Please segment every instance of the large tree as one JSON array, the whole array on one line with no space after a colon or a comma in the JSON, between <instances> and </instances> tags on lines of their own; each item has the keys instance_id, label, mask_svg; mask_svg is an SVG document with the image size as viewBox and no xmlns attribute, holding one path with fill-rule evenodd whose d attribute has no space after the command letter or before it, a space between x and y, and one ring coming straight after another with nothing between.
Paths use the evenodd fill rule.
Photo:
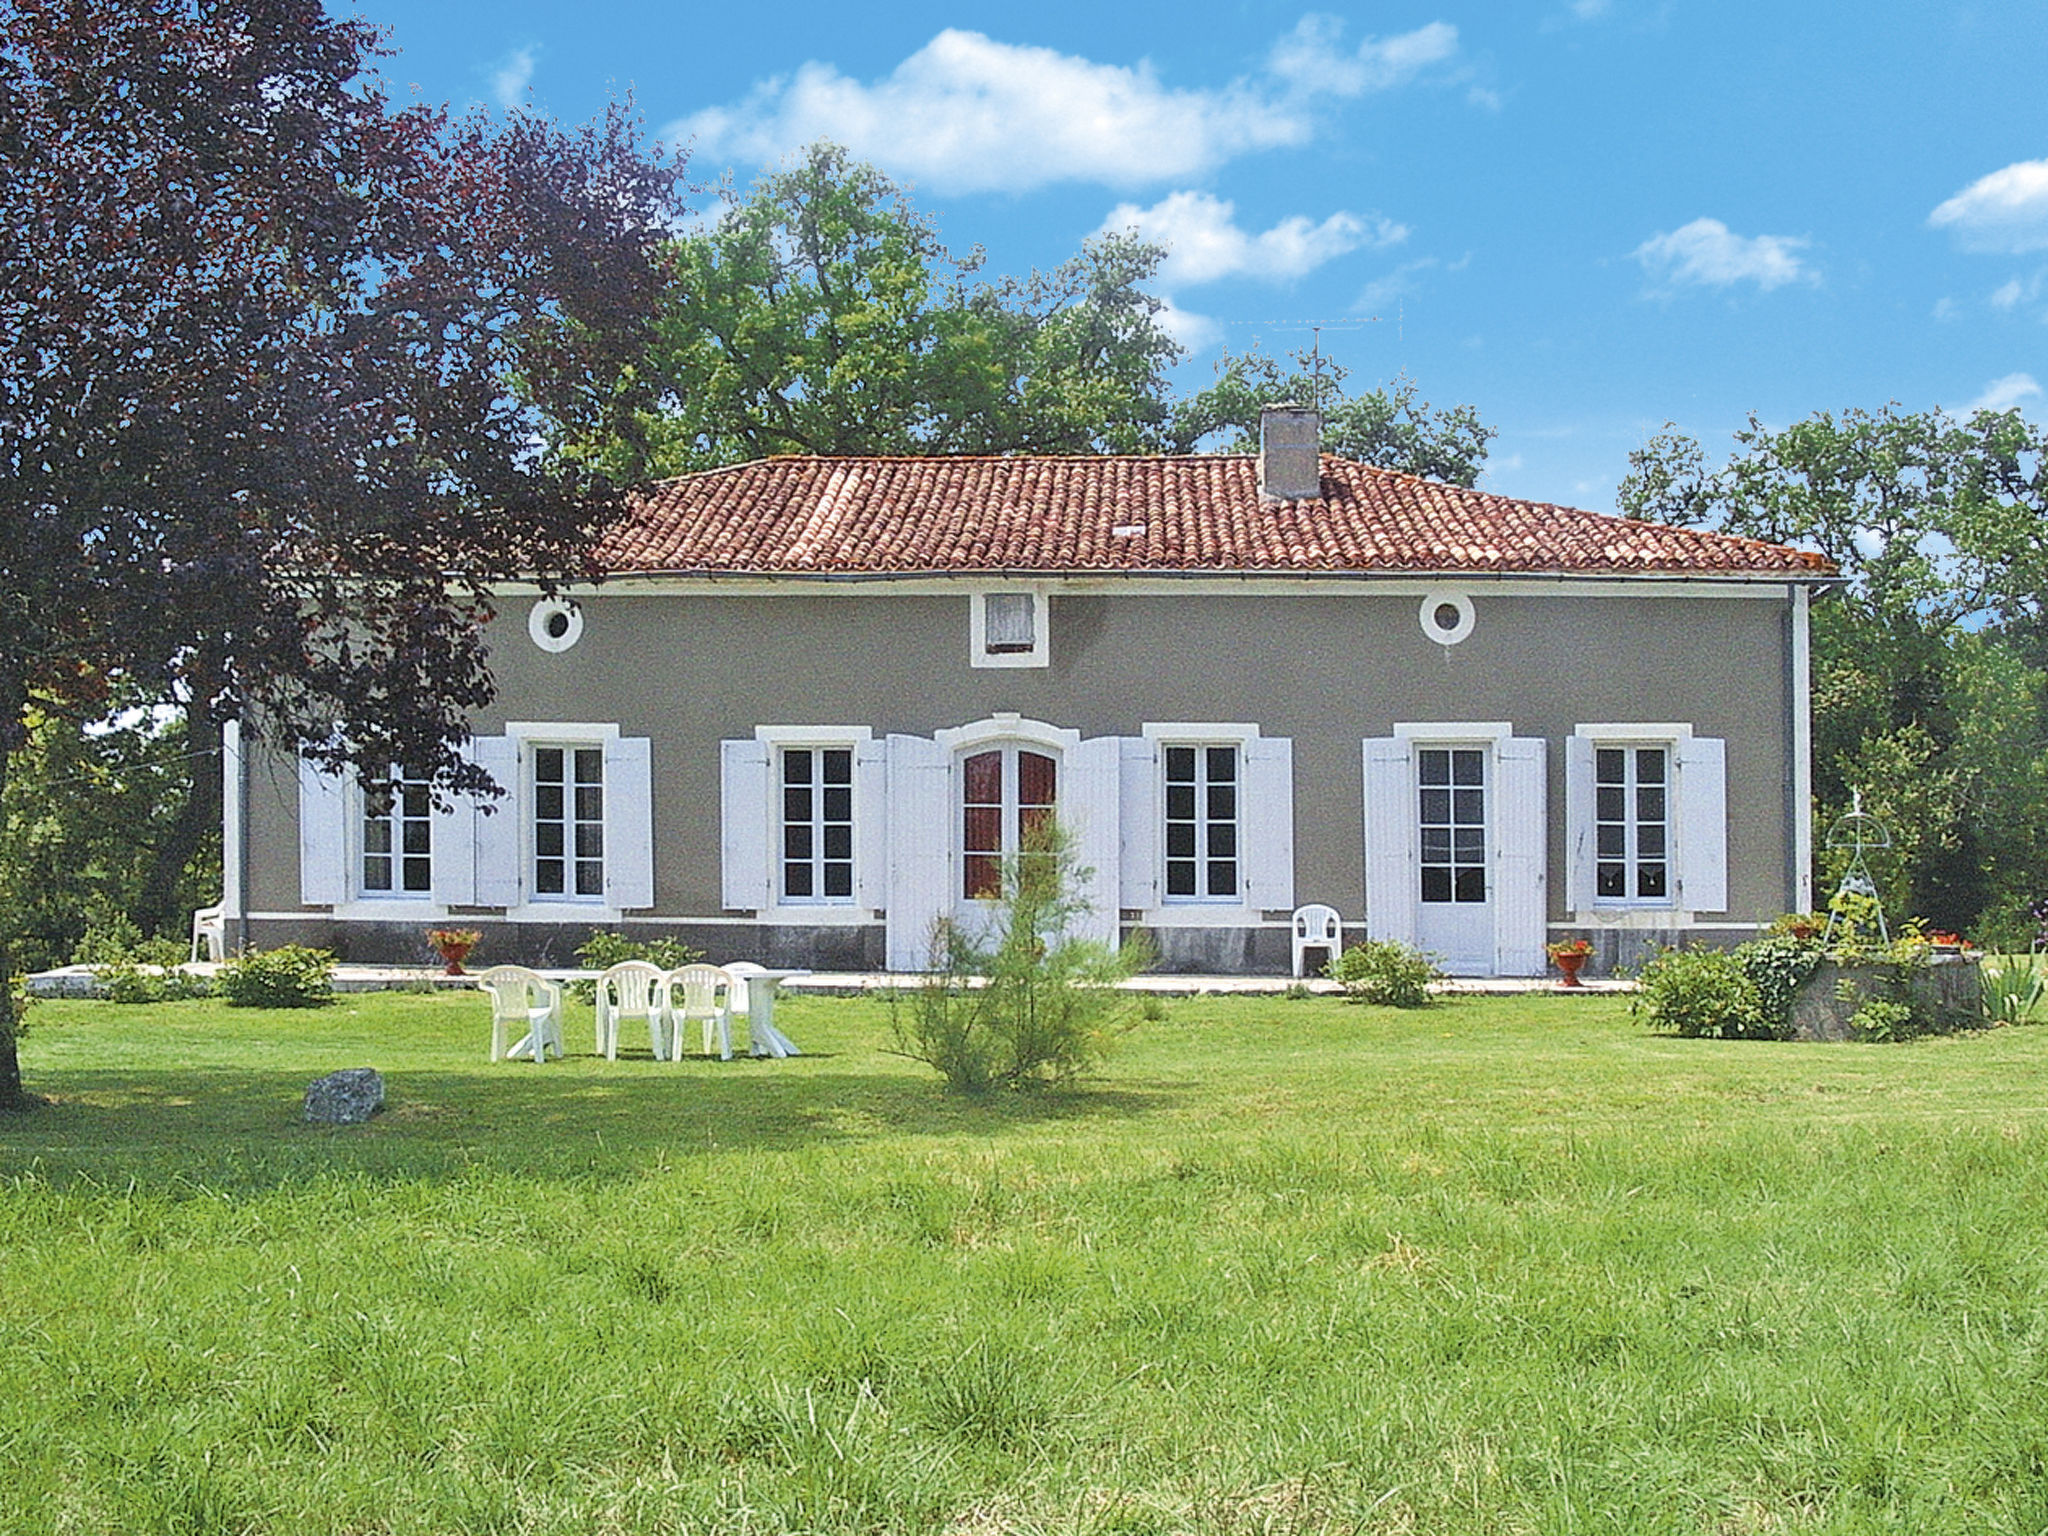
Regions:
<instances>
[{"instance_id":1,"label":"large tree","mask_svg":"<svg viewBox=\"0 0 2048 1536\"><path fill-rule=\"evenodd\" d=\"M1288 402L1314 405L1323 416L1322 443L1327 451L1397 471L1468 486L1476 484L1496 430L1483 424L1472 406L1460 405L1439 411L1417 398L1418 386L1403 374L1386 387L1353 394L1346 389L1348 370L1333 360L1297 351L1284 361L1255 348L1242 353L1227 353L1217 362L1215 382L1175 404L1170 437L1182 453L1206 444L1223 453L1256 451L1261 407Z\"/></svg>"},{"instance_id":2,"label":"large tree","mask_svg":"<svg viewBox=\"0 0 2048 1536\"><path fill-rule=\"evenodd\" d=\"M1845 586L1813 616L1814 791L1822 824L1848 809L1856 795L1887 824L1897 849L1883 873L1888 903L1955 930L1978 928L2003 941L2024 940L2048 865L2048 768L2038 748L2048 731L2048 692L2042 623L2048 564L2048 435L2013 412L1978 412L1966 419L1890 407L1819 414L1779 430L1751 418L1725 465L1711 468L1699 443L1669 428L1633 454L1617 500L1625 514L1819 548L1842 568ZM1822 848L1824 880L1840 872Z\"/></svg>"},{"instance_id":3,"label":"large tree","mask_svg":"<svg viewBox=\"0 0 2048 1536\"><path fill-rule=\"evenodd\" d=\"M540 451L548 434L596 434L636 404L627 365L641 353L660 278L653 257L675 218L675 168L647 155L623 110L573 134L527 114L501 122L390 103L373 73L377 33L310 0L12 0L0 9L0 750L0 792L36 713L83 719L118 700L172 700L187 711L200 815L217 802L219 723L230 718L277 744L305 743L329 765L411 763L449 787L483 787L458 752L468 713L492 696L480 630L498 579L579 571L592 536L620 507L621 489L596 468ZM0 1103L24 1101L10 1017L0 1001Z\"/></svg>"},{"instance_id":4,"label":"large tree","mask_svg":"<svg viewBox=\"0 0 2048 1536\"><path fill-rule=\"evenodd\" d=\"M822 141L673 243L658 341L639 362L634 378L661 396L630 434L585 442L586 454L622 474L670 475L780 453L853 454L1138 451L1157 444L1168 413L1166 370L1181 352L1159 320L1164 304L1143 290L1163 252L1128 237L1100 237L1062 267L1023 279L985 280L980 249L957 257L942 244L933 223L889 177Z\"/></svg>"}]
</instances>

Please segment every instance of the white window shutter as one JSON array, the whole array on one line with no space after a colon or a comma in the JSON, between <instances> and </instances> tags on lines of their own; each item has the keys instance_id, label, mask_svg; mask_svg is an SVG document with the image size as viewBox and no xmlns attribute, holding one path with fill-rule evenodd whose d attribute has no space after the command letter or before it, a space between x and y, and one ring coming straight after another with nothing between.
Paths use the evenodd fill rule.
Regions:
<instances>
[{"instance_id":1,"label":"white window shutter","mask_svg":"<svg viewBox=\"0 0 2048 1536\"><path fill-rule=\"evenodd\" d=\"M1547 800L1546 741L1542 738L1507 738L1498 742L1495 753L1494 840L1495 867L1492 900L1495 915L1496 974L1511 976L1543 975L1547 962Z\"/></svg>"},{"instance_id":2,"label":"white window shutter","mask_svg":"<svg viewBox=\"0 0 2048 1536\"><path fill-rule=\"evenodd\" d=\"M1294 803L1291 738L1260 738L1245 742L1242 754L1242 801L1240 805L1240 867L1247 905L1259 909L1290 911L1294 908Z\"/></svg>"},{"instance_id":3,"label":"white window shutter","mask_svg":"<svg viewBox=\"0 0 2048 1536\"><path fill-rule=\"evenodd\" d=\"M956 822L950 754L932 738L891 734L887 739L888 774L887 779L888 828L886 945L888 966L896 971L922 971L929 967L933 922L951 912L953 892L951 853Z\"/></svg>"},{"instance_id":4,"label":"white window shutter","mask_svg":"<svg viewBox=\"0 0 2048 1536\"><path fill-rule=\"evenodd\" d=\"M606 904L616 909L645 909L654 906L653 829L650 738L618 737L604 743L604 883Z\"/></svg>"},{"instance_id":5,"label":"white window shutter","mask_svg":"<svg viewBox=\"0 0 2048 1536\"><path fill-rule=\"evenodd\" d=\"M476 904L475 875L475 801L467 795L452 795L432 810L430 826L430 897L442 906L467 906ZM460 749L464 757L474 761L474 742L468 742Z\"/></svg>"},{"instance_id":6,"label":"white window shutter","mask_svg":"<svg viewBox=\"0 0 2048 1536\"><path fill-rule=\"evenodd\" d=\"M1565 813L1566 907L1574 915L1590 914L1595 904L1596 885L1595 744L1591 738L1577 735L1565 738Z\"/></svg>"},{"instance_id":7,"label":"white window shutter","mask_svg":"<svg viewBox=\"0 0 2048 1536\"><path fill-rule=\"evenodd\" d=\"M1680 906L1693 912L1725 912L1728 908L1725 740L1719 738L1694 737L1677 745L1677 788L1678 800L1677 853Z\"/></svg>"},{"instance_id":8,"label":"white window shutter","mask_svg":"<svg viewBox=\"0 0 2048 1536\"><path fill-rule=\"evenodd\" d=\"M1121 820L1119 898L1121 908L1145 910L1159 906L1158 793L1158 766L1154 743L1143 737L1120 738L1120 816Z\"/></svg>"},{"instance_id":9,"label":"white window shutter","mask_svg":"<svg viewBox=\"0 0 2048 1536\"><path fill-rule=\"evenodd\" d=\"M721 741L721 903L726 910L757 912L774 906L770 808L769 751L764 743L750 738Z\"/></svg>"},{"instance_id":10,"label":"white window shutter","mask_svg":"<svg viewBox=\"0 0 2048 1536\"><path fill-rule=\"evenodd\" d=\"M1084 740L1064 754L1060 775L1058 814L1074 841L1074 852L1079 864L1088 871L1081 890L1089 912L1076 923L1076 935L1100 941L1114 949L1119 941L1121 858L1121 814L1122 738L1099 737Z\"/></svg>"},{"instance_id":11,"label":"white window shutter","mask_svg":"<svg viewBox=\"0 0 2048 1536\"><path fill-rule=\"evenodd\" d=\"M509 907L520 905L524 893L523 820L530 813L523 790L519 741L508 736L474 737L468 749L473 760L490 775L504 793L495 799L481 798L474 803L472 814L474 902L478 906Z\"/></svg>"},{"instance_id":12,"label":"white window shutter","mask_svg":"<svg viewBox=\"0 0 2048 1536\"><path fill-rule=\"evenodd\" d=\"M1418 891L1414 847L1418 823L1410 745L1402 738L1375 738L1364 740L1364 823L1366 926L1370 938L1414 944Z\"/></svg>"},{"instance_id":13,"label":"white window shutter","mask_svg":"<svg viewBox=\"0 0 2048 1536\"><path fill-rule=\"evenodd\" d=\"M323 770L309 758L299 758L299 830L301 901L307 905L333 905L346 900L352 882L348 862L349 839L347 820L354 797L348 794L344 777Z\"/></svg>"},{"instance_id":14,"label":"white window shutter","mask_svg":"<svg viewBox=\"0 0 2048 1536\"><path fill-rule=\"evenodd\" d=\"M854 750L854 810L855 900L858 905L877 911L888 906L888 861L887 750L885 741L863 740L856 743Z\"/></svg>"}]
</instances>

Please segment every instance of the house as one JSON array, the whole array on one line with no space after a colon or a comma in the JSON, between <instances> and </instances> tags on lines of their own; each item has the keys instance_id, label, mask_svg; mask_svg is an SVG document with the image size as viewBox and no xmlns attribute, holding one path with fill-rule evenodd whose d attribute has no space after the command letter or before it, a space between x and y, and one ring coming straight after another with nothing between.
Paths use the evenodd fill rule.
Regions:
<instances>
[{"instance_id":1,"label":"house","mask_svg":"<svg viewBox=\"0 0 2048 1536\"><path fill-rule=\"evenodd\" d=\"M603 583L556 599L506 591L490 642L501 695L468 749L509 793L494 815L466 802L438 810L402 769L369 786L236 749L226 809L229 932L256 944L313 941L356 959L418 958L426 926L480 927L487 958L563 962L594 926L679 936L715 956L826 968L920 968L934 918L973 914L1033 810L1053 804L1078 835L1098 935L1148 928L1166 970L1284 972L1291 908L1326 901L1362 934L1414 942L1463 974L1541 974L1546 941L1581 933L1596 940L1596 970L1659 943L1739 939L1784 910L1809 908L1808 607L1832 571L1817 554L1501 497L1318 454L1312 413L1276 408L1256 456L775 459L657 483L602 549Z\"/></svg>"}]
</instances>

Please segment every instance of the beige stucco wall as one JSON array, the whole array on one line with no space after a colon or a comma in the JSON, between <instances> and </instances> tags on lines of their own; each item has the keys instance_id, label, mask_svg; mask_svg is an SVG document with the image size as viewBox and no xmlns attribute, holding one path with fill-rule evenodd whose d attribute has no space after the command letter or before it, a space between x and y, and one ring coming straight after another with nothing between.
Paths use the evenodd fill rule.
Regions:
<instances>
[{"instance_id":1,"label":"beige stucco wall","mask_svg":"<svg viewBox=\"0 0 2048 1536\"><path fill-rule=\"evenodd\" d=\"M584 638L565 654L542 653L526 636L527 599L508 599L492 639L500 702L476 727L490 734L506 720L610 722L652 740L657 911L680 918L719 912L719 741L767 725L835 724L925 735L1007 710L1093 735L1135 735L1146 721L1242 721L1294 741L1298 901L1329 901L1355 922L1364 905L1361 739L1390 734L1396 722L1502 720L1549 741L1552 918L1563 913L1563 739L1578 722L1683 722L1727 741L1730 918L1762 920L1792 905L1789 598L1507 593L1471 584L1477 627L1465 642L1446 650L1420 632L1416 595L1372 595L1360 587L1313 594L1054 595L1049 668L971 668L966 593L912 596L867 586L769 596L632 595L618 587L586 601ZM252 910L297 910L295 781L258 762L250 791Z\"/></svg>"}]
</instances>

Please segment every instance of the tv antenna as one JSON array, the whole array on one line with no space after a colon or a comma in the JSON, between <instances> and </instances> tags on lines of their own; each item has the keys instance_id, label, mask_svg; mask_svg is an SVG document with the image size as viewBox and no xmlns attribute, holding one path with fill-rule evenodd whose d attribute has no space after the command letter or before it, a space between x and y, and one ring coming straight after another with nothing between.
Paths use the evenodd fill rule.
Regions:
<instances>
[{"instance_id":1,"label":"tv antenna","mask_svg":"<svg viewBox=\"0 0 2048 1536\"><path fill-rule=\"evenodd\" d=\"M1258 326L1280 334L1310 332L1312 340L1309 367L1314 406L1319 410L1324 393L1320 339L1323 331L1342 332L1361 330L1371 324L1383 323L1383 316L1352 316L1334 319L1253 320L1225 322L1233 325Z\"/></svg>"}]
</instances>

